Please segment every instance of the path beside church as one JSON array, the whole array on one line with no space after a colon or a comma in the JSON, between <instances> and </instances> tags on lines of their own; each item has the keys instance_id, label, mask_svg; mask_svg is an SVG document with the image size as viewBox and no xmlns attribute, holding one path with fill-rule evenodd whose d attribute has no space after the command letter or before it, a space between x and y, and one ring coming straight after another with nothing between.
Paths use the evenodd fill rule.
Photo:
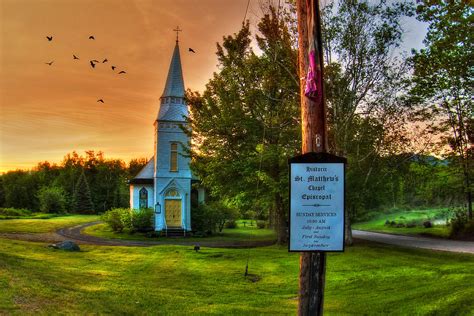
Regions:
<instances>
[{"instance_id":1,"label":"path beside church","mask_svg":"<svg viewBox=\"0 0 474 316\"><path fill-rule=\"evenodd\" d=\"M190 246L198 243L203 247L228 248L244 248L269 246L275 243L275 241L245 241L227 242L205 241L200 242L181 240L157 241L144 241L116 240L108 239L82 234L82 230L87 227L102 223L99 221L84 224L72 227L68 227L60 229L55 233L38 233L34 234L4 233L0 234L0 237L38 242L45 242L52 243L67 240L72 240L81 244L86 244L110 246L138 246L142 247L160 245L177 245ZM356 230L353 230L353 237L360 239L404 247L428 249L433 250L474 254L474 242L468 241L460 241L430 238L388 234Z\"/></svg>"}]
</instances>

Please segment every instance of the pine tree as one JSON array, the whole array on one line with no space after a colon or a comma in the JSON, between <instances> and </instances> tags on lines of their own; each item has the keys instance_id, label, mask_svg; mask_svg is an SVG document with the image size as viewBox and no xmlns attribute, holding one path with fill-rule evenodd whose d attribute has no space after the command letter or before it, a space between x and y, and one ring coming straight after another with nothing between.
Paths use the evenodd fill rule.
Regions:
<instances>
[{"instance_id":1,"label":"pine tree","mask_svg":"<svg viewBox=\"0 0 474 316\"><path fill-rule=\"evenodd\" d=\"M74 199L73 206L74 204L74 209L77 213L90 214L94 212L94 207L88 182L84 172L84 170L82 170L81 174L75 187L73 199Z\"/></svg>"}]
</instances>

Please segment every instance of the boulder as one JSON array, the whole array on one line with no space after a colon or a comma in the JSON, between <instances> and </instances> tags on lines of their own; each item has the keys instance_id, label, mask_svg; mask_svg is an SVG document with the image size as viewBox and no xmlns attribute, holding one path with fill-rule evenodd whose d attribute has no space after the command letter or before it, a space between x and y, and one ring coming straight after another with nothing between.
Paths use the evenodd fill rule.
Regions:
<instances>
[{"instance_id":1,"label":"boulder","mask_svg":"<svg viewBox=\"0 0 474 316\"><path fill-rule=\"evenodd\" d=\"M59 249L69 251L80 251L80 248L75 242L67 240L56 244L50 244L48 247L56 249Z\"/></svg>"}]
</instances>

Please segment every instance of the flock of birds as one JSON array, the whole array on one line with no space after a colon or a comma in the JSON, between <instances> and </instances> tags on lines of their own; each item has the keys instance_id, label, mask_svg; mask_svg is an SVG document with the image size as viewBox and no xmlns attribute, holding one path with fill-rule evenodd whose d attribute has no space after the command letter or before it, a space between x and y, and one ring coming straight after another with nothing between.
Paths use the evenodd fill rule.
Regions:
<instances>
[{"instance_id":1,"label":"flock of birds","mask_svg":"<svg viewBox=\"0 0 474 316\"><path fill-rule=\"evenodd\" d=\"M108 61L107 57L101 61L94 59L89 61L90 66L95 70L96 64L103 64L108 62ZM53 41L53 36L46 36L46 38L49 42ZM72 54L73 60L80 60L80 58L74 54ZM54 62L54 60L53 60L49 62L45 62L46 65L52 66ZM111 68L114 73L117 68L115 65L111 65ZM126 74L126 71L122 70L118 72L119 75ZM192 48L188 48L188 51L192 53L196 53L195 52ZM91 40L95 40L95 38L92 34L88 39ZM105 103L103 99L98 99L97 102L104 103Z\"/></svg>"},{"instance_id":2,"label":"flock of birds","mask_svg":"<svg viewBox=\"0 0 474 316\"><path fill-rule=\"evenodd\" d=\"M94 59L89 61L90 66L94 69L98 63L107 63L108 61L107 57L100 62L99 60ZM46 36L46 38L49 42L53 41L53 36ZM80 60L80 58L74 54L72 54L73 61L74 60ZM46 65L52 66L54 62L54 60L53 60L49 62L45 62ZM126 71L122 70L118 72L119 75L126 74ZM113 70L114 72L117 67L114 65L111 65L112 72ZM90 37L89 35L89 40L95 40L95 38L92 34ZM103 99L98 99L97 102L104 103L105 103Z\"/></svg>"}]
</instances>

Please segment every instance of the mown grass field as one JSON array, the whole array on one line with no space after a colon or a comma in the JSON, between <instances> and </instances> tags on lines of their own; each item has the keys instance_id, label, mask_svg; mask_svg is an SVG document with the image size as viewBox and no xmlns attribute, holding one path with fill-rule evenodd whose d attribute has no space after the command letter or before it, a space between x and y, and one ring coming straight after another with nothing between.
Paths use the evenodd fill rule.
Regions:
<instances>
[{"instance_id":1,"label":"mown grass field","mask_svg":"<svg viewBox=\"0 0 474 316\"><path fill-rule=\"evenodd\" d=\"M48 248L42 243L17 241L0 238L0 314L151 314L210 314L229 315L282 314L295 315L297 306L299 254L288 253L286 247L275 246L250 249L228 249L204 248L197 253L189 246L119 247L93 246L82 246L82 252L70 253ZM419 250L414 250L362 242L358 242L354 247L347 248L345 253L329 254L327 264L325 303L325 315L472 315L474 311L474 256ZM258 276L258 281L247 279L243 275L248 255L250 264L250 273ZM36 232L40 228L29 226ZM0 226L0 231L6 226Z\"/></svg>"},{"instance_id":2,"label":"mown grass field","mask_svg":"<svg viewBox=\"0 0 474 316\"><path fill-rule=\"evenodd\" d=\"M421 210L401 211L389 214L381 214L375 218L367 222L355 223L352 226L353 229L357 229L370 231L390 233L392 234L415 235L448 238L450 231L449 227L446 224L446 219L438 218L442 216L444 209L429 209L427 210ZM393 227L385 224L387 220L396 222L397 223L407 223L416 222L419 224L415 227ZM435 225L429 229L422 226L422 222L429 219Z\"/></svg>"},{"instance_id":3,"label":"mown grass field","mask_svg":"<svg viewBox=\"0 0 474 316\"><path fill-rule=\"evenodd\" d=\"M239 227L231 229L224 228L222 232L209 237L194 237L186 238L187 241L193 241L197 242L202 241L210 242L231 241L257 241L276 240L276 233L271 229L264 228L259 230L254 222L252 226L250 225L249 221L245 221L246 225L242 224L245 222L241 220L237 222ZM130 234L126 232L119 233L115 232L106 224L100 224L88 227L83 230L83 233L94 236L111 239L133 240L148 241L169 241L169 239L164 237L155 237L151 238L142 233L138 233Z\"/></svg>"},{"instance_id":4,"label":"mown grass field","mask_svg":"<svg viewBox=\"0 0 474 316\"><path fill-rule=\"evenodd\" d=\"M42 233L53 232L61 228L68 226L73 226L88 222L96 221L99 220L99 216L91 215L67 215L63 216L49 218L21 219L4 219L0 220L0 233Z\"/></svg>"}]
</instances>

